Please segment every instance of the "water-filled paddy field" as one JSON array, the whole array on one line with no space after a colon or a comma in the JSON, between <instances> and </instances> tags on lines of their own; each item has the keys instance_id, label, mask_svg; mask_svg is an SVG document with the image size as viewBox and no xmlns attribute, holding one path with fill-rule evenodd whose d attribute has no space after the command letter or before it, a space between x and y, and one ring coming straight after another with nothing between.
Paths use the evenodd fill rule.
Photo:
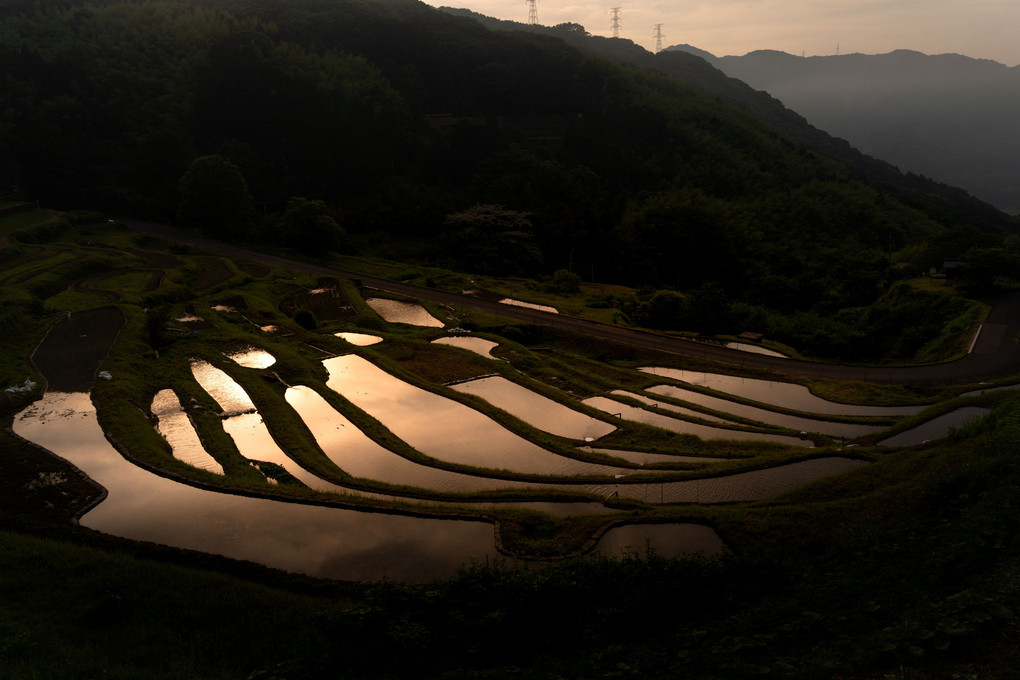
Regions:
<instances>
[{"instance_id":1,"label":"water-filled paddy field","mask_svg":"<svg viewBox=\"0 0 1020 680\"><path fill-rule=\"evenodd\" d=\"M81 519L83 525L121 536L248 559L284 569L337 578L419 581L449 575L469 563L514 555L514 547L498 542L500 522L519 521L516 512L631 522L605 532L594 548L616 555L652 549L659 555L718 554L725 546L712 527L665 519L670 505L727 503L766 500L810 482L867 465L867 457L850 457L842 446L859 437L872 437L885 446L911 445L942 436L982 410L962 410L955 418L934 418L882 441L881 432L924 408L863 406L820 400L801 385L666 368L628 369L627 385L572 394L569 380L552 385L527 370L542 359L519 364L520 346L504 350L497 341L460 334L435 339L435 330L448 324L413 302L368 299L381 321L367 329L353 328L348 317L307 332L266 308L253 308L238 296L230 305L210 302L173 310L172 322L188 327L167 340L170 350L133 363L147 387L131 400L143 426L166 442L166 454L143 452L145 437L120 441L120 451L105 438L94 406L80 384L92 382L98 364L83 359L73 386L51 392L16 417L14 431L69 460L106 488L109 495ZM116 329L81 343L80 313L63 318L37 350L41 368L62 372L75 360L75 345L114 344ZM434 342L464 349L464 359L442 358L456 367L457 381L431 382L415 372L416 348L429 346L428 331ZM172 475L158 475L131 462L134 452L159 469L159 454L177 464ZM111 381L102 385L104 395L117 394L123 375L114 356ZM198 356L227 344L218 367ZM250 376L262 390L254 401L242 376ZM98 313L110 325L124 320L108 309ZM640 522L644 512L657 513L655 523ZM216 403L217 412L210 415L201 403ZM238 472L237 461L248 463L246 475ZM272 327L271 341L259 330ZM128 379L125 391L139 389Z\"/></svg>"}]
</instances>

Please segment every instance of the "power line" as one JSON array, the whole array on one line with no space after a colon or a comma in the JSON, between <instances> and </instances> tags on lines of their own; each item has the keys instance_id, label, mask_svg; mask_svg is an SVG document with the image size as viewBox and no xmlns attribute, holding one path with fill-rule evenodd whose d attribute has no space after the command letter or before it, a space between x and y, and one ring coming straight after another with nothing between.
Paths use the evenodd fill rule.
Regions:
<instances>
[{"instance_id":1,"label":"power line","mask_svg":"<svg viewBox=\"0 0 1020 680\"><path fill-rule=\"evenodd\" d=\"M529 13L528 14L528 25L538 25L537 0L524 0L528 6Z\"/></svg>"},{"instance_id":2,"label":"power line","mask_svg":"<svg viewBox=\"0 0 1020 680\"><path fill-rule=\"evenodd\" d=\"M611 10L612 17L611 21L612 33L612 38L619 38L621 23L620 17L621 7L613 7Z\"/></svg>"}]
</instances>

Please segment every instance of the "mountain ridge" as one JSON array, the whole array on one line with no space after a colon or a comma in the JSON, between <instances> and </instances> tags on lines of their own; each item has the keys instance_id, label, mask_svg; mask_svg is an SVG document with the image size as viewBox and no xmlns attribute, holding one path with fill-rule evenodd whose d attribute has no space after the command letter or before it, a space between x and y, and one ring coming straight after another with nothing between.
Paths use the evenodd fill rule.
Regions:
<instances>
[{"instance_id":1,"label":"mountain ridge","mask_svg":"<svg viewBox=\"0 0 1020 680\"><path fill-rule=\"evenodd\" d=\"M877 55L858 54L800 57L776 50L757 50L741 56L718 57L687 44L667 48L698 55L727 74L776 97L814 125L848 141L865 153L888 161L904 171L918 173L959 187L1011 214L1020 213L1020 188L1014 180L1020 172L1020 131L1014 121L1020 120L1020 66L1007 66L995 61L951 53L934 55L903 49Z\"/></svg>"}]
</instances>

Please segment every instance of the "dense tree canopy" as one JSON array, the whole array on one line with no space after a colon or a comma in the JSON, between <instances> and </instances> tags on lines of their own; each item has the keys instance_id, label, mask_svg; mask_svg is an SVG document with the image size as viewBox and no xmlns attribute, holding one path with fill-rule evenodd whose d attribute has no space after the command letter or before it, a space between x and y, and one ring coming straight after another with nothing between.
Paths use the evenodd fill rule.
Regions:
<instances>
[{"instance_id":1,"label":"dense tree canopy","mask_svg":"<svg viewBox=\"0 0 1020 680\"><path fill-rule=\"evenodd\" d=\"M302 221L287 206L293 196L323 203L317 212L341 223L351 236L382 233L415 244L422 257L478 272L533 274L573 267L607 280L692 293L713 280L726 302L785 316L803 312L832 320L841 310L869 307L899 278L889 267L902 262L919 272L972 252L974 283L988 286L1014 265L1002 247L1016 220L945 187L904 175L827 137L762 93L756 93L688 54L651 55L628 41L591 37L581 26L527 27L443 12L413 0L44 0L0 2L0 103L0 186L15 185L39 203L185 221L228 237L258 237L301 248L273 228L249 229L254 218L287 225ZM230 163L233 178L193 182L196 158ZM484 220L477 206L493 206L528 223ZM730 316L734 325L761 314Z\"/></svg>"}]
</instances>

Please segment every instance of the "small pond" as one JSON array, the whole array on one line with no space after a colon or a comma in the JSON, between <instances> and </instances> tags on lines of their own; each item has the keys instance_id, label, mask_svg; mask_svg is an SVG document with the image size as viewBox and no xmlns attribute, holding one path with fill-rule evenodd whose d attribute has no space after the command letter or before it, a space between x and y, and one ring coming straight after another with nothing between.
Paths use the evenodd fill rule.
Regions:
<instances>
[{"instance_id":1,"label":"small pond","mask_svg":"<svg viewBox=\"0 0 1020 680\"><path fill-rule=\"evenodd\" d=\"M158 422L157 429L171 447L174 457L192 466L219 474L224 474L222 466L204 448L187 414L183 409L175 393L169 389L163 389L155 395L150 409Z\"/></svg>"},{"instance_id":2,"label":"small pond","mask_svg":"<svg viewBox=\"0 0 1020 680\"><path fill-rule=\"evenodd\" d=\"M382 338L378 336L353 332L338 332L333 335L342 339L351 344L358 346L370 346L382 342Z\"/></svg>"},{"instance_id":3,"label":"small pond","mask_svg":"<svg viewBox=\"0 0 1020 680\"><path fill-rule=\"evenodd\" d=\"M423 307L419 304L382 298L369 298L364 301L388 323L398 323L426 327L436 327L441 328L445 326L443 322L433 316Z\"/></svg>"},{"instance_id":4,"label":"small pond","mask_svg":"<svg viewBox=\"0 0 1020 680\"><path fill-rule=\"evenodd\" d=\"M566 438L591 441L615 431L616 426L572 409L565 405L531 390L502 376L491 376L452 385L453 390L475 395L540 430Z\"/></svg>"},{"instance_id":5,"label":"small pond","mask_svg":"<svg viewBox=\"0 0 1020 680\"><path fill-rule=\"evenodd\" d=\"M923 410L925 406L871 406L837 403L815 396L803 385L734 376L660 367L642 367L641 371L742 397L747 399L807 413L847 416L882 416L913 415Z\"/></svg>"},{"instance_id":6,"label":"small pond","mask_svg":"<svg viewBox=\"0 0 1020 680\"><path fill-rule=\"evenodd\" d=\"M474 352L488 359L498 359L490 353L494 348L498 346L498 343L482 338L465 336L448 336L431 341L435 344L439 344L457 347Z\"/></svg>"},{"instance_id":7,"label":"small pond","mask_svg":"<svg viewBox=\"0 0 1020 680\"><path fill-rule=\"evenodd\" d=\"M274 356L265 350L250 347L245 349L226 354L226 356L241 366L249 368L262 369L267 368L275 364L276 360Z\"/></svg>"},{"instance_id":8,"label":"small pond","mask_svg":"<svg viewBox=\"0 0 1020 680\"><path fill-rule=\"evenodd\" d=\"M878 442L878 446L911 446L946 437L952 429L961 427L967 423L988 414L990 410L985 408L973 407L964 407L934 418L914 428L904 431L886 439Z\"/></svg>"},{"instance_id":9,"label":"small pond","mask_svg":"<svg viewBox=\"0 0 1020 680\"><path fill-rule=\"evenodd\" d=\"M559 313L557 309L553 307L539 304L526 302L510 298L503 298L498 301L502 304L527 308L555 314Z\"/></svg>"}]
</instances>

